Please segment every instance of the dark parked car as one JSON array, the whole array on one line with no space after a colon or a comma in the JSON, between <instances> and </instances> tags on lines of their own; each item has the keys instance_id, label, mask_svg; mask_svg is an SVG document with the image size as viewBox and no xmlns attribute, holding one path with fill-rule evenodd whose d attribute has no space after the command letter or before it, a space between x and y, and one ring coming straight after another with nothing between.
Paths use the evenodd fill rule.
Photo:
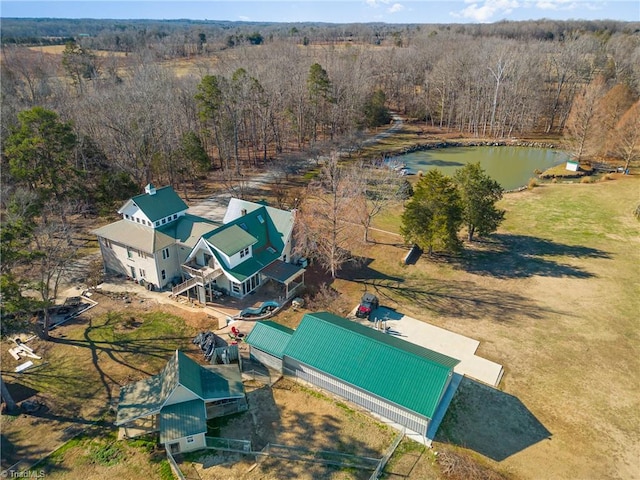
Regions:
<instances>
[{"instance_id":1,"label":"dark parked car","mask_svg":"<svg viewBox=\"0 0 640 480\"><path fill-rule=\"evenodd\" d=\"M374 295L370 293L365 293L362 298L360 303L356 311L356 316L360 318L370 318L371 312L379 306L379 302L378 298Z\"/></svg>"}]
</instances>

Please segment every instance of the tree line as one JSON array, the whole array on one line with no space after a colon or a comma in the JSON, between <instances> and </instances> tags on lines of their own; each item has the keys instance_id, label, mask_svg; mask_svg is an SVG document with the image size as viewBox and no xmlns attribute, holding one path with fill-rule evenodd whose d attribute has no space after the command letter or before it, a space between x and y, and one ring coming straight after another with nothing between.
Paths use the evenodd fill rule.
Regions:
<instances>
[{"instance_id":1,"label":"tree line","mask_svg":"<svg viewBox=\"0 0 640 480\"><path fill-rule=\"evenodd\" d=\"M44 303L49 302L65 263L74 255L72 216L106 213L148 183L169 184L184 191L207 175L214 175L241 195L243 179L256 168L272 168L277 182L287 178L307 159L317 159L331 151L359 151L365 130L389 122L389 109L442 131L488 138L545 133L556 136L564 132L574 154L581 158L605 155L631 161L638 156L638 101L640 86L640 38L623 24L605 31L598 29L573 30L568 22L561 37L543 38L503 34L509 25L491 27L411 26L378 42L299 42L290 39L318 26L297 26L281 37L261 32L262 45L241 41L211 53L209 33L200 32L192 39L201 46L188 64L164 61L183 54L160 46L191 43L189 39L159 35L156 42L143 43L126 52L95 49L99 35L68 42L60 55L9 44L2 45L1 106L3 253L3 307L11 291L18 295L25 284L15 273L40 260L37 285ZM394 192L383 192L379 180L351 180L347 184L359 200L358 224L367 229L377 208L402 188L389 180ZM353 213L354 202L343 205L337 195L329 212L316 212L315 219L326 218L336 237L353 231L334 221L336 212ZM331 26L310 39L340 31L343 39L362 26ZM326 198L327 192L344 184L341 176L334 187L315 184L308 197ZM256 25L244 25L224 35L252 35ZM398 26L369 26L369 35L379 27L388 34ZM327 246L333 259L344 255L344 250ZM320 245L310 230L304 243ZM331 261L328 267L334 274L340 261Z\"/></svg>"}]
</instances>

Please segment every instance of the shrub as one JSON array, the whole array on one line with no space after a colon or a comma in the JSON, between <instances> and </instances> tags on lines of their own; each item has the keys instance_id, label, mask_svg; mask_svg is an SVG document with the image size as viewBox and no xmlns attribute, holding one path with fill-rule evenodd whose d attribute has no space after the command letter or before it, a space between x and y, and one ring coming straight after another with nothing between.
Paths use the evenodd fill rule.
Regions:
<instances>
[{"instance_id":1,"label":"shrub","mask_svg":"<svg viewBox=\"0 0 640 480\"><path fill-rule=\"evenodd\" d=\"M556 184L558 182L557 178L554 177L551 182L552 183Z\"/></svg>"},{"instance_id":2,"label":"shrub","mask_svg":"<svg viewBox=\"0 0 640 480\"><path fill-rule=\"evenodd\" d=\"M445 450L438 452L436 459L437 463L445 479L450 480L506 480L507 477L476 460L470 455L463 452L458 452L451 450Z\"/></svg>"},{"instance_id":3,"label":"shrub","mask_svg":"<svg viewBox=\"0 0 640 480\"><path fill-rule=\"evenodd\" d=\"M580 183L587 184L593 183L593 179L590 177L582 177L580 181Z\"/></svg>"},{"instance_id":4,"label":"shrub","mask_svg":"<svg viewBox=\"0 0 640 480\"><path fill-rule=\"evenodd\" d=\"M527 186L528 189L531 190L536 187L538 186L538 180L535 178L531 178L528 183Z\"/></svg>"}]
</instances>

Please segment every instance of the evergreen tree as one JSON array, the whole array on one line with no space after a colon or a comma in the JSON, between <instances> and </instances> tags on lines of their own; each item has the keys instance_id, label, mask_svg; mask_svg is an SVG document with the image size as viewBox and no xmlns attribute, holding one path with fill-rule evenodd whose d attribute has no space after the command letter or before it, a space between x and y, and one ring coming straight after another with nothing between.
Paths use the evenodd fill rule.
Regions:
<instances>
[{"instance_id":1,"label":"evergreen tree","mask_svg":"<svg viewBox=\"0 0 640 480\"><path fill-rule=\"evenodd\" d=\"M486 174L479 163L468 164L464 167L457 170L454 176L454 181L457 185L461 200L463 220L468 232L468 241L472 241L475 233L481 236L487 235L495 231L504 218L505 211L496 208L495 204L502 198L503 188L493 179Z\"/></svg>"},{"instance_id":2,"label":"evergreen tree","mask_svg":"<svg viewBox=\"0 0 640 480\"><path fill-rule=\"evenodd\" d=\"M456 252L460 250L461 246L457 233L462 223L462 210L459 193L451 178L447 177L438 170L434 169L427 172L415 186L413 197L408 201L402 217L401 232L407 243L416 244L431 255L434 251Z\"/></svg>"}]
</instances>

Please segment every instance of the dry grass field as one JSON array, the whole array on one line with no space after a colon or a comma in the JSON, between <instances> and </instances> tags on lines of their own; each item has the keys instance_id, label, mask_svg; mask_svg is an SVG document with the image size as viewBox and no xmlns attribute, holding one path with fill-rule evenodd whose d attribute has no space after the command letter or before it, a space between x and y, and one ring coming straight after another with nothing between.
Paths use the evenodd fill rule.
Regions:
<instances>
[{"instance_id":1,"label":"dry grass field","mask_svg":"<svg viewBox=\"0 0 640 480\"><path fill-rule=\"evenodd\" d=\"M531 191L506 195L501 204L507 211L505 223L490 240L473 245L459 258L444 262L423 257L413 266L400 265L406 249L393 245L398 239L378 233L378 243L362 254L372 259L364 270L354 270L335 282L332 287L355 298L366 288L379 294L382 303L429 322L481 340L479 354L504 365L506 371L500 389L505 395L493 395L480 386L468 385L458 392L442 427L435 447L454 444L482 454L497 468L523 478L618 478L623 479L640 477L640 408L639 343L640 293L640 224L632 213L640 201L640 177L616 175L615 180L588 184L546 184ZM396 216L380 217L380 226L390 230L397 226ZM529 423L521 423L522 416L532 415L540 434L532 435ZM505 394L512 397L513 408L490 405L498 399L506 400Z\"/></svg>"}]
</instances>

